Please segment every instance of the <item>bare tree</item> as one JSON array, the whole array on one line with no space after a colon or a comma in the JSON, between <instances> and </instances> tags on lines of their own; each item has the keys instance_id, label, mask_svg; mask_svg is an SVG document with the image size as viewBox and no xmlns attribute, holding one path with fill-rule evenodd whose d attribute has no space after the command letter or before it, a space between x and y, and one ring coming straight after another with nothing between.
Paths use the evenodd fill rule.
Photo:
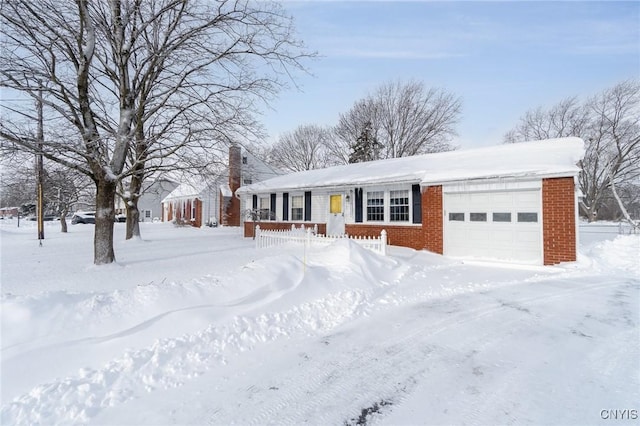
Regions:
<instances>
[{"instance_id":1,"label":"bare tree","mask_svg":"<svg viewBox=\"0 0 640 426\"><path fill-rule=\"evenodd\" d=\"M298 126L294 131L285 133L280 136L278 142L274 144L270 151L269 156L275 164L284 169L294 172L322 168L332 165L327 146L331 136L330 129L316 125L310 124Z\"/></svg>"},{"instance_id":2,"label":"bare tree","mask_svg":"<svg viewBox=\"0 0 640 426\"><path fill-rule=\"evenodd\" d=\"M90 182L86 176L72 169L48 161L44 170L43 187L43 215L57 215L61 222L61 232L67 232L67 224L65 218L73 206L81 199L90 198L89 190ZM36 184L34 159L20 152L14 152L2 159L2 206L36 205Z\"/></svg>"},{"instance_id":3,"label":"bare tree","mask_svg":"<svg viewBox=\"0 0 640 426\"><path fill-rule=\"evenodd\" d=\"M40 88L44 90L43 103L73 127L81 138L47 138L42 148L44 157L87 174L95 183L97 212L94 245L94 263L99 264L114 262L113 241L114 198L121 182L127 181L130 189L121 191L131 209L128 215L133 228L127 230L129 236L137 234L137 203L144 178L153 172L205 162L212 146L251 128L254 123L249 114L256 100L268 100L290 77L289 70L300 67L299 60L306 56L292 36L291 21L277 5L244 1L207 1L165 0L154 2L127 0L61 2L52 0L33 2L17 0L3 4L0 31L6 41L2 49L1 85L36 99ZM0 130L1 137L27 152L39 152L38 144L28 129L3 120Z\"/></svg>"},{"instance_id":4,"label":"bare tree","mask_svg":"<svg viewBox=\"0 0 640 426\"><path fill-rule=\"evenodd\" d=\"M455 128L461 112L461 100L443 89L433 89L426 90L423 83L414 81L404 82L392 82L381 85L372 95L356 102L350 111L341 115L335 130L339 144L331 150L340 157L345 157L345 152L350 152L346 156L347 160L362 133L369 124L371 137L376 139L383 147L377 158L395 158L433 152L438 152L452 149L450 141L455 134Z\"/></svg>"},{"instance_id":5,"label":"bare tree","mask_svg":"<svg viewBox=\"0 0 640 426\"><path fill-rule=\"evenodd\" d=\"M621 201L614 192L616 186L625 186L638 180L640 176L640 82L629 79L592 97L581 103L575 98L567 98L548 110L540 108L526 113L515 128L506 134L504 142L513 142L569 136L581 137L586 143L586 154L581 162L582 172L579 177L579 184L583 197L579 206L590 222L597 219L599 210L611 195ZM619 207L624 211L624 206Z\"/></svg>"},{"instance_id":6,"label":"bare tree","mask_svg":"<svg viewBox=\"0 0 640 426\"><path fill-rule=\"evenodd\" d=\"M506 142L511 143L526 140L539 140L580 135L584 133L589 123L589 112L587 108L579 102L578 97L570 97L561 101L547 110L540 107L525 113L516 127L508 132L504 138Z\"/></svg>"},{"instance_id":7,"label":"bare tree","mask_svg":"<svg viewBox=\"0 0 640 426\"><path fill-rule=\"evenodd\" d=\"M55 214L59 217L61 226L61 232L66 234L67 230L66 217L76 203L83 199L87 199L91 197L91 183L86 176L72 169L58 165L54 163L46 170L45 177L45 186L44 197L47 209L50 213Z\"/></svg>"},{"instance_id":8,"label":"bare tree","mask_svg":"<svg viewBox=\"0 0 640 426\"><path fill-rule=\"evenodd\" d=\"M338 122L333 131L334 136L329 144L329 149L334 160L339 164L348 164L359 138L367 128L369 128L370 136L377 139L377 133L379 128L377 117L378 116L377 107L370 96L356 101L350 110L345 113L340 113Z\"/></svg>"}]
</instances>

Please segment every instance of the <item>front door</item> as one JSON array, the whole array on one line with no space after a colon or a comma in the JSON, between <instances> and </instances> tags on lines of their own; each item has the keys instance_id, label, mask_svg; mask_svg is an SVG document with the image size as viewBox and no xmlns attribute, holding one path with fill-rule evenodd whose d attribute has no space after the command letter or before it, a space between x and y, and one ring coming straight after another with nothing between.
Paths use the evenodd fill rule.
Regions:
<instances>
[{"instance_id":1,"label":"front door","mask_svg":"<svg viewBox=\"0 0 640 426\"><path fill-rule=\"evenodd\" d=\"M327 226L327 235L343 235L345 232L345 221L343 209L342 194L331 194L329 198L329 216Z\"/></svg>"}]
</instances>

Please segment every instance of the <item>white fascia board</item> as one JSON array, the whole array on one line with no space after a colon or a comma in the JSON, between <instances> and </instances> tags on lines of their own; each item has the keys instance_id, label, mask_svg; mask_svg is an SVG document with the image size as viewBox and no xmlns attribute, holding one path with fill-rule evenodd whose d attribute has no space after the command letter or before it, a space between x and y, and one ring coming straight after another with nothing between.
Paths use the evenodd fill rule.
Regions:
<instances>
[{"instance_id":1,"label":"white fascia board","mask_svg":"<svg viewBox=\"0 0 640 426\"><path fill-rule=\"evenodd\" d=\"M489 184L497 182L501 182L505 184L509 183L533 181L540 181L543 179L551 178L572 177L578 176L579 169L572 170L542 173L537 173L499 174L495 174L478 177L451 179L444 179L424 180L420 182L422 188L430 186L445 186L462 185L485 184Z\"/></svg>"},{"instance_id":2,"label":"white fascia board","mask_svg":"<svg viewBox=\"0 0 640 426\"><path fill-rule=\"evenodd\" d=\"M259 188L258 190L254 190L248 186L242 187L235 192L242 195L275 193L288 192L303 192L308 191L317 192L338 192L356 188L357 187L376 187L396 185L407 185L420 184L419 180L412 178L413 179L395 180L385 180L359 181L351 182L339 185L322 185L303 187L283 187Z\"/></svg>"}]
</instances>

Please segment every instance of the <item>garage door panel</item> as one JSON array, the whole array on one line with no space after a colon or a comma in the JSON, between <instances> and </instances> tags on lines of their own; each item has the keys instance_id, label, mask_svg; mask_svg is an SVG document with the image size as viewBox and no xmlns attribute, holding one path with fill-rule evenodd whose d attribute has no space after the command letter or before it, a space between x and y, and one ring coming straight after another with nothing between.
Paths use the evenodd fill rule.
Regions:
<instances>
[{"instance_id":1,"label":"garage door panel","mask_svg":"<svg viewBox=\"0 0 640 426\"><path fill-rule=\"evenodd\" d=\"M539 190L522 190L520 191L510 191L444 194L445 223L444 228L444 244L445 254L452 256L510 260L518 262L535 263L542 263L542 232L540 222L517 222L517 212L537 213L539 218L541 207L541 196ZM511 222L493 221L493 213L509 213ZM487 221L470 222L470 213L485 213ZM465 221L449 221L448 213L464 213ZM504 220L508 220L509 216L499 215Z\"/></svg>"},{"instance_id":2,"label":"garage door panel","mask_svg":"<svg viewBox=\"0 0 640 426\"><path fill-rule=\"evenodd\" d=\"M510 230L495 230L490 237L492 240L501 243L509 243L509 244L513 242L513 232Z\"/></svg>"},{"instance_id":3,"label":"garage door panel","mask_svg":"<svg viewBox=\"0 0 640 426\"><path fill-rule=\"evenodd\" d=\"M534 230L524 230L522 231L516 231L515 234L515 242L518 243L518 242L525 243L530 243L537 242L539 239L539 232L538 232Z\"/></svg>"}]
</instances>

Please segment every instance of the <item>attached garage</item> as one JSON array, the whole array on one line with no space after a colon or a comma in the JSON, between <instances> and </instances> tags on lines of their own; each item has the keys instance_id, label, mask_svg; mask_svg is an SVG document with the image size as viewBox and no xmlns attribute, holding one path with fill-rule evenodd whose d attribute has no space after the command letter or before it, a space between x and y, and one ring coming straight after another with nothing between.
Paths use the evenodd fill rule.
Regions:
<instances>
[{"instance_id":1,"label":"attached garage","mask_svg":"<svg viewBox=\"0 0 640 426\"><path fill-rule=\"evenodd\" d=\"M540 188L512 190L468 192L447 192L446 186L443 190L444 218L444 255L471 258L496 259L525 263L541 264L543 258L541 208L542 199Z\"/></svg>"},{"instance_id":2,"label":"attached garage","mask_svg":"<svg viewBox=\"0 0 640 426\"><path fill-rule=\"evenodd\" d=\"M250 200L265 200L264 210L270 208L274 214L260 224L262 229L289 229L293 226L317 226L325 232L375 238L384 230L388 236L389 244L421 249L458 258L549 265L577 260L577 202L576 179L580 170L577 164L584 154L584 143L578 138L558 139L447 152L345 165L296 173L267 180L238 190L247 206ZM245 222L245 236L253 236L253 223ZM296 208L288 201L296 197L301 201L303 194L305 202Z\"/></svg>"}]
</instances>

